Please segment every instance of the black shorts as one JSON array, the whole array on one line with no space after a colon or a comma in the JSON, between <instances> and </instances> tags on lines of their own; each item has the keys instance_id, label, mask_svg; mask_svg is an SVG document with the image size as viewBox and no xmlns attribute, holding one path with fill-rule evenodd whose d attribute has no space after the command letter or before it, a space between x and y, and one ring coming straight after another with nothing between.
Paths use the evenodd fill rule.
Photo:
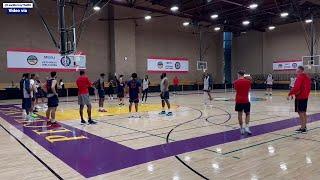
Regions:
<instances>
[{"instance_id":1,"label":"black shorts","mask_svg":"<svg viewBox=\"0 0 320 180\"><path fill-rule=\"evenodd\" d=\"M295 112L305 112L307 111L308 99L305 99L301 100L295 99Z\"/></svg>"},{"instance_id":2,"label":"black shorts","mask_svg":"<svg viewBox=\"0 0 320 180\"><path fill-rule=\"evenodd\" d=\"M32 102L31 98L23 98L22 103L22 109L29 110L31 107L31 100Z\"/></svg>"},{"instance_id":3,"label":"black shorts","mask_svg":"<svg viewBox=\"0 0 320 180\"><path fill-rule=\"evenodd\" d=\"M131 98L133 97L129 97L129 102L131 103L135 103L135 104L139 103L139 98L137 97Z\"/></svg>"},{"instance_id":4,"label":"black shorts","mask_svg":"<svg viewBox=\"0 0 320 180\"><path fill-rule=\"evenodd\" d=\"M48 107L57 107L59 105L59 101L58 96L55 95L51 97L48 97L48 104L47 102Z\"/></svg>"},{"instance_id":5,"label":"black shorts","mask_svg":"<svg viewBox=\"0 0 320 180\"><path fill-rule=\"evenodd\" d=\"M110 95L114 94L114 89L112 87L108 87L107 90L107 94Z\"/></svg>"},{"instance_id":6,"label":"black shorts","mask_svg":"<svg viewBox=\"0 0 320 180\"><path fill-rule=\"evenodd\" d=\"M102 89L98 89L98 94L100 99L106 98L105 97L105 91Z\"/></svg>"},{"instance_id":7,"label":"black shorts","mask_svg":"<svg viewBox=\"0 0 320 180\"><path fill-rule=\"evenodd\" d=\"M118 98L124 98L124 91L119 91L117 95Z\"/></svg>"},{"instance_id":8,"label":"black shorts","mask_svg":"<svg viewBox=\"0 0 320 180\"><path fill-rule=\"evenodd\" d=\"M161 97L162 100L168 100L169 98L169 91L164 91L166 92L162 92L160 97Z\"/></svg>"},{"instance_id":9,"label":"black shorts","mask_svg":"<svg viewBox=\"0 0 320 180\"><path fill-rule=\"evenodd\" d=\"M36 98L42 98L43 97L43 93L41 89L40 92L38 89L38 92L36 94Z\"/></svg>"},{"instance_id":10,"label":"black shorts","mask_svg":"<svg viewBox=\"0 0 320 180\"><path fill-rule=\"evenodd\" d=\"M272 88L273 86L274 85L267 84L266 87L268 88Z\"/></svg>"},{"instance_id":11,"label":"black shorts","mask_svg":"<svg viewBox=\"0 0 320 180\"><path fill-rule=\"evenodd\" d=\"M235 111L240 112L242 112L249 113L251 108L251 103L250 102L248 103L236 103L235 107Z\"/></svg>"}]
</instances>

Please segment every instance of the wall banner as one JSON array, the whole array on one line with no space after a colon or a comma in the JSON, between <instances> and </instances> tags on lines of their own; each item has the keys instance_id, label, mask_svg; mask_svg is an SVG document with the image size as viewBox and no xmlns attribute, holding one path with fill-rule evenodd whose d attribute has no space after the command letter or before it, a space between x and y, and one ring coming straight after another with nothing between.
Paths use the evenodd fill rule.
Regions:
<instances>
[{"instance_id":1,"label":"wall banner","mask_svg":"<svg viewBox=\"0 0 320 180\"><path fill-rule=\"evenodd\" d=\"M40 50L20 49L9 49L7 52L7 68L9 71L20 72L47 72L51 71L64 72L71 72L86 69L86 55L75 55L61 56L58 52L54 51Z\"/></svg>"},{"instance_id":2,"label":"wall banner","mask_svg":"<svg viewBox=\"0 0 320 180\"><path fill-rule=\"evenodd\" d=\"M189 61L185 58L161 58L151 57L147 59L147 71L150 72L155 72L182 73L187 73L189 70Z\"/></svg>"},{"instance_id":3,"label":"wall banner","mask_svg":"<svg viewBox=\"0 0 320 180\"><path fill-rule=\"evenodd\" d=\"M276 71L281 71L296 70L298 66L302 66L303 64L304 63L300 60L289 60L285 61L277 61L273 62L273 70Z\"/></svg>"}]
</instances>

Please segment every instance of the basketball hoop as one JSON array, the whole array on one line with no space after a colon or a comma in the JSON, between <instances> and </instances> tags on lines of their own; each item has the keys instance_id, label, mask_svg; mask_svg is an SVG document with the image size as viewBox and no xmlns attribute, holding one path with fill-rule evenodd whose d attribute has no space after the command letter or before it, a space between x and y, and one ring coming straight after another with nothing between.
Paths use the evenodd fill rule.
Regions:
<instances>
[{"instance_id":1,"label":"basketball hoop","mask_svg":"<svg viewBox=\"0 0 320 180\"><path fill-rule=\"evenodd\" d=\"M200 71L206 72L207 68L207 61L197 61L197 70Z\"/></svg>"},{"instance_id":2,"label":"basketball hoop","mask_svg":"<svg viewBox=\"0 0 320 180\"><path fill-rule=\"evenodd\" d=\"M73 55L75 54L66 56L70 60L71 66L69 67L76 70L76 72L82 69L85 69L86 65L86 59L85 55Z\"/></svg>"},{"instance_id":3,"label":"basketball hoop","mask_svg":"<svg viewBox=\"0 0 320 180\"><path fill-rule=\"evenodd\" d=\"M316 55L314 56L304 56L302 57L303 65L304 66L308 69L311 70L313 66L314 67L320 67L320 55Z\"/></svg>"}]
</instances>

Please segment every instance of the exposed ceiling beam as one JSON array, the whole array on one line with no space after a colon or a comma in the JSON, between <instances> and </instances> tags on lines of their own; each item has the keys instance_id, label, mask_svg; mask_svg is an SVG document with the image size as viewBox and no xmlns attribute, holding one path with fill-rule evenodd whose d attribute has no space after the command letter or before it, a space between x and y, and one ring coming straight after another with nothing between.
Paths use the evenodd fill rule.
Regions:
<instances>
[{"instance_id":1,"label":"exposed ceiling beam","mask_svg":"<svg viewBox=\"0 0 320 180\"><path fill-rule=\"evenodd\" d=\"M112 0L114 1L111 1L111 4L120 6L129 7L135 8L135 9L147 11L157 13L169 15L174 16L185 18L198 20L200 21L211 22L207 19L205 19L200 17L196 17L193 15L186 13L175 13L168 11L157 9L152 8L148 7L140 6L133 6L133 7L129 5L130 4L124 2L116 1Z\"/></svg>"},{"instance_id":2,"label":"exposed ceiling beam","mask_svg":"<svg viewBox=\"0 0 320 180\"><path fill-rule=\"evenodd\" d=\"M221 0L219 1L223 2L235 5L248 9L249 9L247 6L239 3L234 2L230 0ZM264 11L264 12L269 14L276 15L276 14L272 12Z\"/></svg>"}]
</instances>

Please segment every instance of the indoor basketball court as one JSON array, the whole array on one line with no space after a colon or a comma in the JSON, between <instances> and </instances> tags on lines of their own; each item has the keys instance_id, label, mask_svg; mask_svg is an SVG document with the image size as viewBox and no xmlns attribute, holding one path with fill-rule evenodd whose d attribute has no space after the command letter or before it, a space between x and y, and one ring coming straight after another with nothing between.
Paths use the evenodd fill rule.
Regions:
<instances>
[{"instance_id":1,"label":"indoor basketball court","mask_svg":"<svg viewBox=\"0 0 320 180\"><path fill-rule=\"evenodd\" d=\"M313 0L265 0L249 1L221 0L171 0L64 0L46 1L32 0L4 2L0 18L2 28L0 35L1 58L0 71L0 158L0 179L130 179L185 180L208 179L239 179L243 180L276 179L320 179L320 115L319 68L320 64L319 33L320 2Z\"/></svg>"}]
</instances>

